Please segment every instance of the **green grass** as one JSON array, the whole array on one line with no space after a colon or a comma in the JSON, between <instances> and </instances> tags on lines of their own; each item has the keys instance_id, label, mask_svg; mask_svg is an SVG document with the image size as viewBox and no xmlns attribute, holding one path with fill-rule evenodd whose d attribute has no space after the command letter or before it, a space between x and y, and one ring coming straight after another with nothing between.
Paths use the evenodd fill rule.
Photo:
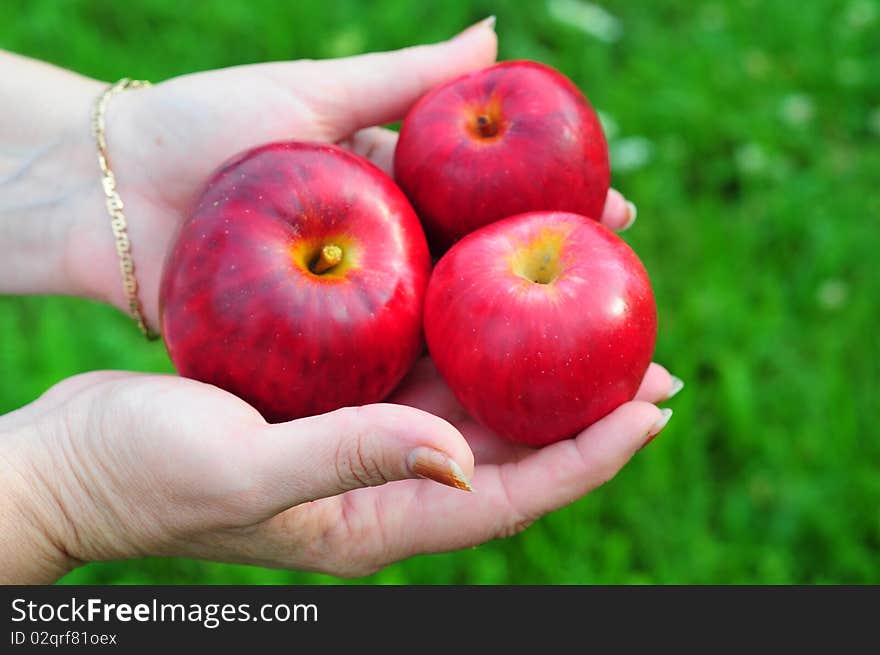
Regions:
<instances>
[{"instance_id":1,"label":"green grass","mask_svg":"<svg viewBox=\"0 0 880 655\"><path fill-rule=\"evenodd\" d=\"M124 75L155 80L196 70L272 59L336 56L439 39L486 15L497 13L502 58L534 58L560 68L577 82L610 122L615 185L640 205L638 227L625 236L644 260L655 285L661 324L656 358L687 382L668 430L607 486L513 538L462 552L411 559L363 580L389 583L880 583L880 429L876 426L880 380L880 192L880 6L871 1L603 2L624 28L619 40L606 43L552 17L544 2L292 2L131 0L125 3L48 0L4 0L0 6L0 47L35 56L111 81ZM0 298L0 412L17 408L62 378L93 368L171 371L161 345L143 343L125 316L80 300ZM67 576L67 583L333 583L327 576L178 560L91 564Z\"/></svg>"}]
</instances>

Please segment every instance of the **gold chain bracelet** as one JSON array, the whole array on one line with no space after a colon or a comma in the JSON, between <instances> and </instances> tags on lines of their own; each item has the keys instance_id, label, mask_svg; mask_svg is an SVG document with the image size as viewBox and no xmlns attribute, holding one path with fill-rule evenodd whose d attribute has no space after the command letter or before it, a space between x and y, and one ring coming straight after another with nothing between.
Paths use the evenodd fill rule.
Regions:
<instances>
[{"instance_id":1,"label":"gold chain bracelet","mask_svg":"<svg viewBox=\"0 0 880 655\"><path fill-rule=\"evenodd\" d=\"M159 335L148 327L138 295L138 286L135 274L135 268L131 250L131 244L128 234L123 202L117 191L115 176L109 164L105 134L105 116L107 104L112 97L126 90L150 87L150 82L123 78L106 89L96 100L93 107L91 124L92 132L97 144L98 160L102 176L102 182L107 210L110 216L120 268L123 286L130 315L135 320L144 336L150 340L156 340Z\"/></svg>"}]
</instances>

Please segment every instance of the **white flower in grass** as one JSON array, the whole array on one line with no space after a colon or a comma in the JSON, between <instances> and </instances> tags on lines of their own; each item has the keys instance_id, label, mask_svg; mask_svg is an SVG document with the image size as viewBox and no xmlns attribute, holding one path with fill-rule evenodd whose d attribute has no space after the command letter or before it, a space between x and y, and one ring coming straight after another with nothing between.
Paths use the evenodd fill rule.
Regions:
<instances>
[{"instance_id":1,"label":"white flower in grass","mask_svg":"<svg viewBox=\"0 0 880 655\"><path fill-rule=\"evenodd\" d=\"M875 0L856 0L850 4L846 12L846 20L849 25L855 28L860 28L868 26L876 20L880 12Z\"/></svg>"},{"instance_id":2,"label":"white flower in grass","mask_svg":"<svg viewBox=\"0 0 880 655\"><path fill-rule=\"evenodd\" d=\"M880 107L877 107L870 112L868 116L868 129L874 133L875 135L880 136Z\"/></svg>"},{"instance_id":3,"label":"white flower in grass","mask_svg":"<svg viewBox=\"0 0 880 655\"><path fill-rule=\"evenodd\" d=\"M366 44L366 34L359 27L351 25L344 28L333 36L329 41L328 46L328 51L331 56L336 57L341 57L353 55L362 51Z\"/></svg>"},{"instance_id":4,"label":"white flower in grass","mask_svg":"<svg viewBox=\"0 0 880 655\"><path fill-rule=\"evenodd\" d=\"M784 98L780 108L780 113L784 121L790 125L797 127L803 126L810 122L814 114L814 105L812 100L808 95L801 93L793 93Z\"/></svg>"},{"instance_id":5,"label":"white flower in grass","mask_svg":"<svg viewBox=\"0 0 880 655\"><path fill-rule=\"evenodd\" d=\"M617 122L611 115L599 110L596 111L601 124L606 138L609 142L616 137L619 131Z\"/></svg>"},{"instance_id":6,"label":"white flower in grass","mask_svg":"<svg viewBox=\"0 0 880 655\"><path fill-rule=\"evenodd\" d=\"M750 77L757 78L763 78L769 72L770 68L771 62L767 54L760 50L755 49L748 52L743 59L743 63L745 70Z\"/></svg>"},{"instance_id":7,"label":"white flower in grass","mask_svg":"<svg viewBox=\"0 0 880 655\"><path fill-rule=\"evenodd\" d=\"M823 309L830 311L839 309L846 303L849 293L849 287L845 282L839 279L831 278L822 282L819 286L816 293L817 304Z\"/></svg>"},{"instance_id":8,"label":"white flower in grass","mask_svg":"<svg viewBox=\"0 0 880 655\"><path fill-rule=\"evenodd\" d=\"M759 174L767 170L769 166L769 158L763 147L759 144L754 142L741 145L735 152L735 161L738 169L745 174Z\"/></svg>"},{"instance_id":9,"label":"white flower in grass","mask_svg":"<svg viewBox=\"0 0 880 655\"><path fill-rule=\"evenodd\" d=\"M576 28L604 42L611 43L616 41L622 36L623 30L621 21L602 7L596 4L579 0L548 0L547 9L550 16L559 21Z\"/></svg>"},{"instance_id":10,"label":"white flower in grass","mask_svg":"<svg viewBox=\"0 0 880 655\"><path fill-rule=\"evenodd\" d=\"M653 158L654 146L650 139L640 136L634 136L616 140L610 144L610 157L612 170L616 172L626 172L636 170L645 166Z\"/></svg>"}]
</instances>

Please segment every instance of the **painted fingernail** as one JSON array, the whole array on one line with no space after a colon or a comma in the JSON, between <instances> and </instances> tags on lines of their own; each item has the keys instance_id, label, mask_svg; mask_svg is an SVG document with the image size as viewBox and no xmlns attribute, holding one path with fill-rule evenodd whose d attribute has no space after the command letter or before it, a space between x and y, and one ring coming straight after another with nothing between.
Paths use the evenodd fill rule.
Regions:
<instances>
[{"instance_id":1,"label":"painted fingernail","mask_svg":"<svg viewBox=\"0 0 880 655\"><path fill-rule=\"evenodd\" d=\"M624 231L628 229L633 225L636 220L638 214L636 205L630 201L626 201L626 205L628 210L628 219L620 231Z\"/></svg>"},{"instance_id":2,"label":"painted fingernail","mask_svg":"<svg viewBox=\"0 0 880 655\"><path fill-rule=\"evenodd\" d=\"M677 377L678 376L671 375L672 385L668 394L664 400L669 400L675 396L683 389L685 385L684 381Z\"/></svg>"},{"instance_id":3,"label":"painted fingernail","mask_svg":"<svg viewBox=\"0 0 880 655\"><path fill-rule=\"evenodd\" d=\"M469 491L473 490L457 462L444 453L428 447L418 447L409 454L408 461L409 468L414 474L457 489Z\"/></svg>"},{"instance_id":4,"label":"painted fingernail","mask_svg":"<svg viewBox=\"0 0 880 655\"><path fill-rule=\"evenodd\" d=\"M486 28L493 31L496 23L496 15L492 15L481 20L465 29L457 35L457 38L476 30Z\"/></svg>"},{"instance_id":5,"label":"painted fingernail","mask_svg":"<svg viewBox=\"0 0 880 655\"><path fill-rule=\"evenodd\" d=\"M655 439L664 428L673 414L673 410L668 408L664 408L660 410L662 415L652 427L647 438L643 444L639 449L640 450L644 448Z\"/></svg>"}]
</instances>

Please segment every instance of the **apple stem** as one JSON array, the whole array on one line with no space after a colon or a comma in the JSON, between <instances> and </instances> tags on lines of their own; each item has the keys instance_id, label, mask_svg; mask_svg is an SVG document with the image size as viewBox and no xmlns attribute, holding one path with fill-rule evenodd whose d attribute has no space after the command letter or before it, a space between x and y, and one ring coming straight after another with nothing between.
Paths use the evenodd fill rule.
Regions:
<instances>
[{"instance_id":1,"label":"apple stem","mask_svg":"<svg viewBox=\"0 0 880 655\"><path fill-rule=\"evenodd\" d=\"M476 121L477 129L481 136L486 137L491 137L496 135L498 130L496 123L490 120L490 118L485 115L479 115Z\"/></svg>"},{"instance_id":2,"label":"apple stem","mask_svg":"<svg viewBox=\"0 0 880 655\"><path fill-rule=\"evenodd\" d=\"M334 244L330 244L323 247L315 260L310 267L311 272L319 275L328 271L340 263L342 260L343 251L340 247Z\"/></svg>"}]
</instances>

